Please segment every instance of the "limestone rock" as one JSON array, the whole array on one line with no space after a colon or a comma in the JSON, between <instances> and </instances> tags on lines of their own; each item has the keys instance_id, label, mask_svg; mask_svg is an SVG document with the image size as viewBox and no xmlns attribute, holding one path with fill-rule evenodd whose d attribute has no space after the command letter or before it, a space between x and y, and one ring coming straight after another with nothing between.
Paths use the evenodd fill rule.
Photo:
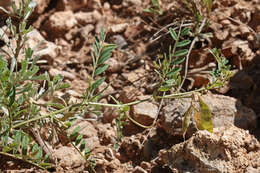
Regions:
<instances>
[{"instance_id":1,"label":"limestone rock","mask_svg":"<svg viewBox=\"0 0 260 173\"><path fill-rule=\"evenodd\" d=\"M63 168L69 167L73 168L74 167L78 167L82 165L85 161L82 157L75 149L71 147L63 146L54 151L54 155L60 160L59 163Z\"/></svg>"},{"instance_id":2,"label":"limestone rock","mask_svg":"<svg viewBox=\"0 0 260 173\"><path fill-rule=\"evenodd\" d=\"M204 102L208 105L212 113L213 123L214 127L229 126L233 124L238 127L246 129L252 128L256 126L256 119L257 117L253 110L247 107L242 105L240 101L234 98L227 96L212 94L208 94L201 97ZM179 99L171 100L165 103L165 105L162 109L159 121L159 126L163 128L166 132L172 135L182 135L182 123L183 117L189 106L190 106L191 100L190 98ZM196 130L195 126L191 124L191 128L188 128L187 135L189 136L193 134Z\"/></svg>"},{"instance_id":3,"label":"limestone rock","mask_svg":"<svg viewBox=\"0 0 260 173\"><path fill-rule=\"evenodd\" d=\"M56 12L52 15L51 15L49 19L44 25L45 30L51 35L51 37L55 38L64 36L65 33L69 31L77 24L77 20L76 20L73 12L71 11L60 11Z\"/></svg>"},{"instance_id":4,"label":"limestone rock","mask_svg":"<svg viewBox=\"0 0 260 173\"><path fill-rule=\"evenodd\" d=\"M95 24L97 20L98 20L102 17L100 13L98 11L90 12L80 12L82 11L75 13L75 17L78 22L83 25L90 24Z\"/></svg>"},{"instance_id":5,"label":"limestone rock","mask_svg":"<svg viewBox=\"0 0 260 173\"><path fill-rule=\"evenodd\" d=\"M62 75L65 79L68 79L72 81L76 78L75 74L62 70L58 70L58 69L51 68L49 71L50 76Z\"/></svg>"},{"instance_id":6,"label":"limestone rock","mask_svg":"<svg viewBox=\"0 0 260 173\"><path fill-rule=\"evenodd\" d=\"M40 14L44 12L44 11L48 6L50 2L50 0L35 0L37 1L33 0L37 3L37 5L33 13Z\"/></svg>"},{"instance_id":7,"label":"limestone rock","mask_svg":"<svg viewBox=\"0 0 260 173\"><path fill-rule=\"evenodd\" d=\"M59 52L59 47L53 43L46 40L44 38L39 32L38 30L34 30L29 33L28 32L27 38L28 36L28 40L24 46L32 48L34 50L34 54L40 57L40 60L46 60L49 65L52 65L54 59L58 56Z\"/></svg>"},{"instance_id":8,"label":"limestone rock","mask_svg":"<svg viewBox=\"0 0 260 173\"><path fill-rule=\"evenodd\" d=\"M72 11L82 8L86 7L88 4L88 0L59 0L57 6L58 9L63 11L66 10L72 10Z\"/></svg>"},{"instance_id":9,"label":"limestone rock","mask_svg":"<svg viewBox=\"0 0 260 173\"><path fill-rule=\"evenodd\" d=\"M158 108L157 105L154 104L149 102L143 102L132 106L131 109L131 113L133 117L135 120L143 125L147 125L147 126L151 125L156 117L158 112ZM144 99L144 96L143 97Z\"/></svg>"},{"instance_id":10,"label":"limestone rock","mask_svg":"<svg viewBox=\"0 0 260 173\"><path fill-rule=\"evenodd\" d=\"M221 173L226 172L230 173L237 172L249 172L252 170L257 170L260 166L260 145L258 141L251 135L246 131L233 126L231 127L220 127L214 129L214 133L210 133L207 131L199 131L193 135L190 139L182 143L175 145L169 150L161 150L159 153L159 158L162 162L164 164L168 165L172 171L184 172L203 173Z\"/></svg>"},{"instance_id":11,"label":"limestone rock","mask_svg":"<svg viewBox=\"0 0 260 173\"><path fill-rule=\"evenodd\" d=\"M74 129L78 126L80 127L80 129L79 133L83 135L83 137L86 141L86 147L90 149L91 150L99 146L100 145L98 136L98 132L97 131L91 123L87 121L83 120L76 120L72 126L68 129L67 133L70 134L72 133Z\"/></svg>"}]
</instances>

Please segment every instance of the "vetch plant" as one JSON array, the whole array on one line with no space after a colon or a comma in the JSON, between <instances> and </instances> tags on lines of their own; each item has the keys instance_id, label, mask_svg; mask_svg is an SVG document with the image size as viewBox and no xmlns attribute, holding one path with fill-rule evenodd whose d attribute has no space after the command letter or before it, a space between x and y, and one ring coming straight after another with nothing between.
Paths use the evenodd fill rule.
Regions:
<instances>
[{"instance_id":1,"label":"vetch plant","mask_svg":"<svg viewBox=\"0 0 260 173\"><path fill-rule=\"evenodd\" d=\"M93 72L89 82L89 86L80 103L74 103L70 102L69 96L65 94L61 97L55 96L55 92L70 87L67 83L62 83L63 77L58 75L51 78L47 73L39 74L39 68L37 64L39 57L34 55L34 51L30 48L25 48L25 44L28 39L27 34L33 29L32 26L28 26L27 21L33 10L36 4L31 0L22 0L18 7L12 2L12 13L1 8L9 17L0 39L4 40L7 46L0 48L0 132L1 136L0 149L0 154L23 160L24 161L43 169L49 167L56 162L56 158L52 153L57 142L61 136L68 142L72 144L85 159L90 161L93 169L93 161L90 157L90 151L86 146L87 142L80 133L80 127L76 127L71 134L67 134L66 130L70 127L72 119L77 119L87 111L96 113L100 112L98 101L102 92L97 90L105 79L104 77L98 77L109 67L105 63L110 57L115 45L105 44L105 34L102 29L99 39L97 36L93 46L94 50L92 55L93 61ZM48 139L44 141L41 134L44 129ZM43 98L48 98L48 102L44 103L39 101ZM15 44L7 38L14 38ZM6 35L9 31L10 37ZM16 19L14 23L12 19Z\"/></svg>"},{"instance_id":2,"label":"vetch plant","mask_svg":"<svg viewBox=\"0 0 260 173\"><path fill-rule=\"evenodd\" d=\"M58 75L51 78L47 73L39 74L39 68L37 64L39 57L35 56L33 49L24 47L27 40L27 34L32 30L27 21L33 10L36 4L31 0L22 0L17 8L13 1L12 6L13 12L4 11L10 16L6 22L6 28L0 38L4 40L6 44L5 48L0 48L0 134L1 138L0 147L0 154L20 159L38 167L44 169L49 167L57 161L53 153L56 143L60 142L60 137L68 143L71 143L80 154L90 163L92 171L95 172L94 167L94 161L91 157L91 152L86 146L87 140L84 139L79 126L75 127L70 135L65 131L70 127L75 119L84 119L85 113L93 113L99 116L102 112L101 106L106 106L119 108L120 116L116 118L116 126L119 143L123 136L121 131L125 120L128 119L138 126L145 128L151 128L155 126L157 117L151 126L144 126L133 119L129 114L130 106L147 101L156 101L161 100L160 107L163 99L176 99L184 97L191 97L196 93L218 88L224 85L232 74L227 65L227 61L216 48L211 51L218 64L218 68L212 72L212 80L208 85L199 89L183 92L181 89L186 76L188 60L190 52L195 42L200 35L206 20L198 23L198 30L194 33L182 23L175 29L170 27L169 32L174 42L173 46L170 46L168 54L164 54L164 57L154 62L155 70L158 76L159 81L156 89L151 97L145 99L123 104L111 96L116 104L102 103L99 102L105 89L99 90L100 86L105 80L103 74L108 68L107 60L112 56L112 52L117 45L105 43L106 35L102 28L99 36L96 36L93 45L93 52L91 53L93 69L88 80L89 86L79 101L75 103L70 101L69 95L65 94L61 97L55 96L55 92L59 90L71 87L63 81L63 77ZM197 127L200 130L206 129L211 132L213 128L210 110L199 96L200 109L198 111L192 103L184 117L183 126L183 131L184 137L190 122L190 118L193 112ZM10 38L14 38L15 44L5 38L7 31L11 34ZM46 130L48 140L41 137L41 136L42 130ZM184 78L181 74L184 60L186 60ZM152 1L155 7L160 9L159 1ZM43 98L48 98L47 102L39 102ZM12 19L16 19L15 24ZM194 98L192 102L196 102Z\"/></svg>"}]
</instances>

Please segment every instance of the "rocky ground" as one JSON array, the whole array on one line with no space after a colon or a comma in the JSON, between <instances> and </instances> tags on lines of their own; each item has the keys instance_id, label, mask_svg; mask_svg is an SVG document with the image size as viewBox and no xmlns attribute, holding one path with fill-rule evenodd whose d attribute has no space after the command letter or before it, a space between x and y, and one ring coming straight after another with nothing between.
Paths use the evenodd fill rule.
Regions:
<instances>
[{"instance_id":1,"label":"rocky ground","mask_svg":"<svg viewBox=\"0 0 260 173\"><path fill-rule=\"evenodd\" d=\"M198 88L206 84L209 80L208 72L211 68L210 64L215 61L208 51L208 48L218 47L230 62L231 68L236 73L228 83L226 87L206 94L202 98L209 106L213 115L214 133L199 131L194 134L194 128L189 128L187 132L188 139L183 143L181 128L182 117L189 106L190 99L174 100L167 100L161 110L156 127L151 130L143 129L130 122L125 125L123 131L124 137L117 150L114 146L117 138L115 123L115 117L119 116L115 109L104 108L102 116L85 115L88 120L76 122L74 126L79 125L89 148L91 152L91 156L95 161L95 172L100 173L113 173L130 172L137 173L182 172L213 173L230 172L245 172L249 173L260 172L260 77L260 4L258 0L219 0L214 2L210 18L208 32L212 32L213 38L198 41L191 54L188 77L183 88L188 89ZM42 72L48 71L51 76L58 74L63 75L66 82L70 83L72 89L64 91L71 95L74 100L78 99L88 86L87 78L92 70L90 54L95 35L99 34L102 26L107 32L107 42L114 43L118 46L109 62L110 66L106 74L107 78L103 88L110 84L105 94L112 95L124 103L140 99L152 94L156 80L152 62L158 54L168 50L169 36L162 30L160 39L154 41L155 33L165 26L177 20L193 18L183 4L178 1L161 0L161 6L164 13L161 17L146 13L142 10L151 6L150 0L112 0L108 1L98 0L36 0L38 5L30 21L35 29L29 35L29 40L26 46L37 47L36 52L40 57L41 62L40 67ZM91 172L88 165L72 147L59 144L55 150L55 154L59 160L55 172ZM131 116L141 124L150 125L156 117L159 107L157 103L145 102L131 107ZM24 165L5 158L1 164L0 171L34 172L34 168L29 168ZM105 96L104 101L108 103L113 101ZM73 126L69 131L73 130Z\"/></svg>"}]
</instances>

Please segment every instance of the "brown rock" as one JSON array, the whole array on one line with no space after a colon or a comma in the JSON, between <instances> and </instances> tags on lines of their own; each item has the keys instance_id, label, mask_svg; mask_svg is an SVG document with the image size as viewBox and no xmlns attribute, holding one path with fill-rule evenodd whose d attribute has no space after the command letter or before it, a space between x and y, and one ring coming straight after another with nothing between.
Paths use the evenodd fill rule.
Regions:
<instances>
[{"instance_id":1,"label":"brown rock","mask_svg":"<svg viewBox=\"0 0 260 173\"><path fill-rule=\"evenodd\" d=\"M54 151L54 155L59 159L60 159L59 164L64 168L69 168L78 167L82 165L85 161L80 154L80 153L77 152L75 148L64 146L62 146Z\"/></svg>"},{"instance_id":2,"label":"brown rock","mask_svg":"<svg viewBox=\"0 0 260 173\"><path fill-rule=\"evenodd\" d=\"M71 0L73 1L69 0L59 0L57 6L58 9L61 10L71 10L73 11L84 7L88 5L88 0Z\"/></svg>"},{"instance_id":3,"label":"brown rock","mask_svg":"<svg viewBox=\"0 0 260 173\"><path fill-rule=\"evenodd\" d=\"M237 172L244 172L253 168L260 168L260 145L258 141L251 135L246 131L233 126L228 128L224 127L215 128L214 133L210 133L207 131L200 131L193 135L189 140L179 144L175 145L169 150L161 150L159 153L159 157L163 163L169 166L172 171L177 170L180 172L207 173L221 173L226 172L230 173Z\"/></svg>"},{"instance_id":4,"label":"brown rock","mask_svg":"<svg viewBox=\"0 0 260 173\"><path fill-rule=\"evenodd\" d=\"M75 13L75 17L78 22L79 23L83 25L89 24L93 24L96 23L96 20L95 20L92 12L80 12L82 11Z\"/></svg>"},{"instance_id":5,"label":"brown rock","mask_svg":"<svg viewBox=\"0 0 260 173\"><path fill-rule=\"evenodd\" d=\"M90 149L91 150L99 146L100 145L98 136L98 132L97 131L91 123L87 121L78 119L80 120L76 120L74 123L67 131L68 134L71 134L76 127L79 126L80 128L80 129L79 133L83 135L83 137L86 141L86 147Z\"/></svg>"},{"instance_id":6,"label":"brown rock","mask_svg":"<svg viewBox=\"0 0 260 173\"><path fill-rule=\"evenodd\" d=\"M127 23L119 23L121 24L116 24L111 26L110 29L112 33L120 33L125 31L129 24Z\"/></svg>"},{"instance_id":7,"label":"brown rock","mask_svg":"<svg viewBox=\"0 0 260 173\"><path fill-rule=\"evenodd\" d=\"M56 57L58 56L59 52L59 47L53 43L45 40L43 36L37 31L39 30L34 30L27 34L28 40L25 45L26 47L30 47L30 48L34 49L34 54L40 57L40 60L46 60L49 65L52 65L53 62Z\"/></svg>"},{"instance_id":8,"label":"brown rock","mask_svg":"<svg viewBox=\"0 0 260 173\"><path fill-rule=\"evenodd\" d=\"M105 123L107 124L98 124L97 127L100 140L100 141L103 145L112 144L110 143L115 143L117 137L114 127L113 129L110 123Z\"/></svg>"},{"instance_id":9,"label":"brown rock","mask_svg":"<svg viewBox=\"0 0 260 173\"><path fill-rule=\"evenodd\" d=\"M61 37L63 37L65 33L72 29L77 23L77 20L76 20L74 15L72 11L58 11L60 12L56 12L52 15L51 15L49 19L44 25L45 30L54 38Z\"/></svg>"},{"instance_id":10,"label":"brown rock","mask_svg":"<svg viewBox=\"0 0 260 173\"><path fill-rule=\"evenodd\" d=\"M49 70L49 74L52 76L61 75L66 79L68 79L72 81L73 80L76 78L75 74L65 71L52 68Z\"/></svg>"},{"instance_id":11,"label":"brown rock","mask_svg":"<svg viewBox=\"0 0 260 173\"><path fill-rule=\"evenodd\" d=\"M39 14L43 13L44 11L48 6L50 2L50 0L35 0L37 1L33 0L37 3L36 9L35 7L34 13Z\"/></svg>"},{"instance_id":12,"label":"brown rock","mask_svg":"<svg viewBox=\"0 0 260 173\"><path fill-rule=\"evenodd\" d=\"M157 105L154 104L149 102L143 102L132 106L131 109L131 113L133 117L135 120L143 125L148 125L146 126L152 125L153 122L156 117L158 112L158 108ZM141 97L138 98L140 99L144 99L145 97L143 96Z\"/></svg>"},{"instance_id":13,"label":"brown rock","mask_svg":"<svg viewBox=\"0 0 260 173\"><path fill-rule=\"evenodd\" d=\"M245 129L255 127L256 125L256 115L253 110L242 105L240 101L232 97L214 94L209 94L202 96L203 101L208 105L212 113L213 123L214 127L229 126L232 124ZM182 123L183 117L189 106L190 106L191 100L190 98L179 99L173 100L166 102L164 107L162 109L160 118L159 122L159 126L163 128L167 133L174 135L182 135ZM188 127L187 135L189 136L197 130L193 124L190 129Z\"/></svg>"}]
</instances>

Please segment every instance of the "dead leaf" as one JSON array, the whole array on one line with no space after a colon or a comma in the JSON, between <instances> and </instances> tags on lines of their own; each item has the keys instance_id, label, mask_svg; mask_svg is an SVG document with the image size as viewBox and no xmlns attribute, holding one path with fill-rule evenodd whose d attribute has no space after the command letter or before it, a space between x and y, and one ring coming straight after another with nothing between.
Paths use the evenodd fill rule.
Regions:
<instances>
[{"instance_id":1,"label":"dead leaf","mask_svg":"<svg viewBox=\"0 0 260 173\"><path fill-rule=\"evenodd\" d=\"M190 123L190 119L192 112L193 108L192 103L186 112L184 116L184 118L182 122L182 129L184 141L185 141L185 135Z\"/></svg>"}]
</instances>

